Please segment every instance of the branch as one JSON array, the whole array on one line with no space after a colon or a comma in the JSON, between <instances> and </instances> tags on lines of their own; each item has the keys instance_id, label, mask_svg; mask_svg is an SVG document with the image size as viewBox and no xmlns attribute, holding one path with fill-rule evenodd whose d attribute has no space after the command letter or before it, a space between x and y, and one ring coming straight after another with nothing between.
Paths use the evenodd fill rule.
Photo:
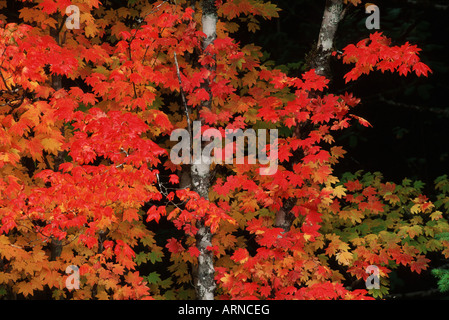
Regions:
<instances>
[{"instance_id":1,"label":"branch","mask_svg":"<svg viewBox=\"0 0 449 320\"><path fill-rule=\"evenodd\" d=\"M388 104L392 106L404 108L411 109L421 112L430 112L441 115L447 117L449 117L449 109L445 109L435 108L423 106L413 105L397 102L390 100L385 99L382 95L379 95L379 100L384 103Z\"/></svg>"},{"instance_id":2,"label":"branch","mask_svg":"<svg viewBox=\"0 0 449 320\"><path fill-rule=\"evenodd\" d=\"M407 2L412 4L415 5L422 5L431 6L436 9L441 10L445 10L449 9L449 5L437 4L432 3L427 1L423 1L411 0L407 0Z\"/></svg>"},{"instance_id":3,"label":"branch","mask_svg":"<svg viewBox=\"0 0 449 320\"><path fill-rule=\"evenodd\" d=\"M168 194L167 189L169 189L165 186L164 186L160 180L159 174L157 172L156 174L158 185L160 189L160 193L166 198L168 198ZM172 200L168 200L168 203L170 203L180 210L181 211L183 211L183 209L177 204L173 201ZM179 205L183 205L188 202L186 201L184 201ZM176 190L187 189L185 188L180 188L178 189L174 189Z\"/></svg>"},{"instance_id":4,"label":"branch","mask_svg":"<svg viewBox=\"0 0 449 320\"><path fill-rule=\"evenodd\" d=\"M179 65L178 63L177 56L176 52L174 52L174 60L176 68L177 76L180 87L180 92L183 105L185 110L187 122L188 130L191 135L191 123L189 113L189 109L186 101L185 94L182 87L182 82Z\"/></svg>"},{"instance_id":5,"label":"branch","mask_svg":"<svg viewBox=\"0 0 449 320\"><path fill-rule=\"evenodd\" d=\"M143 21L143 19L144 21L146 17L152 13L155 12L159 11L160 7L166 3L170 1L167 0L164 0L164 1L155 7L148 13L143 17L142 16L142 20L141 24Z\"/></svg>"},{"instance_id":6,"label":"branch","mask_svg":"<svg viewBox=\"0 0 449 320\"><path fill-rule=\"evenodd\" d=\"M10 88L8 86L3 75L1 71L0 72L0 76L6 89L10 92L12 92Z\"/></svg>"}]
</instances>

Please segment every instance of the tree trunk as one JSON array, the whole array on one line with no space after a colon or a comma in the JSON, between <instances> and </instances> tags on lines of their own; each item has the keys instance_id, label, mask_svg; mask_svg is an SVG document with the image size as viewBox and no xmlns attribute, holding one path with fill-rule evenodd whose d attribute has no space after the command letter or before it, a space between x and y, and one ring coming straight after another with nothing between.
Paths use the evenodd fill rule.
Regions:
<instances>
[{"instance_id":1,"label":"tree trunk","mask_svg":"<svg viewBox=\"0 0 449 320\"><path fill-rule=\"evenodd\" d=\"M317 74L324 76L329 79L331 79L330 60L331 54L334 47L335 36L340 22L343 18L345 13L343 2L343 0L326 0L325 8L317 44L316 53L310 62L311 62L311 68L315 69Z\"/></svg>"},{"instance_id":2,"label":"tree trunk","mask_svg":"<svg viewBox=\"0 0 449 320\"><path fill-rule=\"evenodd\" d=\"M62 241L52 237L50 243L50 260L53 261L57 259L61 255L62 249ZM52 84L52 88L56 91L62 89L62 76L53 74L51 78ZM50 28L50 34L54 39L59 46L60 44L60 38L59 31L60 29L57 25L56 28ZM55 159L54 164L54 170L57 171L59 170L59 166L63 161L63 153L60 151L58 151L58 154ZM64 127L61 128L62 135L64 135ZM58 21L58 18L55 16L54 18Z\"/></svg>"},{"instance_id":3,"label":"tree trunk","mask_svg":"<svg viewBox=\"0 0 449 320\"><path fill-rule=\"evenodd\" d=\"M318 39L317 46L309 56L311 55L309 62L311 69L315 69L317 74L324 76L328 79L331 79L330 60L331 54L334 46L334 42L338 25L343 18L345 13L343 2L343 0L326 0L324 13ZM285 233L289 231L294 220L294 217L290 210L295 206L296 198L285 199L282 207L276 214L274 227L283 228ZM304 138L308 136L310 129L306 128L309 126L296 126L295 135L299 138ZM295 154L295 162L298 163L304 156L301 151L299 154Z\"/></svg>"},{"instance_id":4,"label":"tree trunk","mask_svg":"<svg viewBox=\"0 0 449 320\"><path fill-rule=\"evenodd\" d=\"M212 245L212 234L210 228L205 225L203 218L197 222L198 231L196 237L196 246L199 250L197 276L195 284L197 299L202 300L214 300L214 292L216 285L214 280L215 272L212 252L206 248ZM209 199L208 195L211 175L210 170L210 163L212 162L200 157L199 159L195 159L191 167L191 175L192 189L198 193L203 198L207 200ZM203 0L201 4L202 10L202 30L206 37L203 41L203 51L216 39L217 11L215 4L215 0ZM209 79L205 80L204 87L209 94L209 100L204 103L202 107L210 108L212 101L212 96L210 92L210 84ZM195 144L200 144L203 148L201 137L195 137L196 132L192 134L193 142L193 148L195 151ZM199 119L202 123L204 119L200 118Z\"/></svg>"}]
</instances>

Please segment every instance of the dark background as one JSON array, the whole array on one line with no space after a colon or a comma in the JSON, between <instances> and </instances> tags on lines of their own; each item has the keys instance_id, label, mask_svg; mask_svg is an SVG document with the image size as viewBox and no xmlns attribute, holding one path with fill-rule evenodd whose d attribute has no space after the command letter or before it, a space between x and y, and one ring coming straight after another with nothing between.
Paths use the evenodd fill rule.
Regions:
<instances>
[{"instance_id":1,"label":"dark background","mask_svg":"<svg viewBox=\"0 0 449 320\"><path fill-rule=\"evenodd\" d=\"M365 26L366 15L364 4L351 8L347 13L344 21L340 24L336 39L336 49L341 50L347 45L368 37L370 33L378 31L392 39L394 45L400 45L408 41L422 49L420 57L434 72L427 78L409 74L406 78L397 74L374 72L362 76L358 81L345 84L342 77L350 68L337 59L332 61L333 77L330 92L337 93L351 92L363 101L353 112L366 119L374 126L366 128L355 124L338 135L337 144L342 145L348 152L337 168L338 173L362 170L372 172L382 172L386 180L400 184L404 178L424 181L426 194L432 200L435 196L434 179L449 172L449 105L447 96L449 92L449 77L447 60L449 56L449 1L403 0L371 1L380 8L380 30L368 30ZM283 0L273 0L281 9L280 18L262 22L262 28L255 34L249 34L244 38L261 46L269 59L279 65L291 76L296 76L307 70L306 57L317 42L325 1ZM400 268L391 274L391 294L421 291L418 295L407 295L413 298L448 298L430 289L436 288L436 279L427 271L420 275L411 274ZM435 267L444 263L436 257L429 266Z\"/></svg>"}]
</instances>

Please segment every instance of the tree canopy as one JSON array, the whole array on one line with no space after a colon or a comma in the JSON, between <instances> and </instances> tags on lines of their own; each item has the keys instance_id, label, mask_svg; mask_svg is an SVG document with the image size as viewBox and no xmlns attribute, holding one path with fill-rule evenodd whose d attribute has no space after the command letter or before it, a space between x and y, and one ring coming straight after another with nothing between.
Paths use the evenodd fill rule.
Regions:
<instances>
[{"instance_id":1,"label":"tree canopy","mask_svg":"<svg viewBox=\"0 0 449 320\"><path fill-rule=\"evenodd\" d=\"M418 25L388 26L406 10L380 5L385 30L366 30L365 2L358 0L330 0L308 4L304 1L271 3L263 0L171 1L25 0L0 2L0 192L0 297L7 299L367 299L392 297L403 273L420 275L434 273L442 291L448 288L443 259L449 258L449 177L430 174L422 178L419 168L407 176L395 166L411 168L423 162L405 145L402 159L372 143L371 134L393 127L397 114L408 108L423 112L414 102L417 93L425 102L430 92L442 90L431 78L444 79L443 67L433 63L431 39L427 44ZM182 132L188 136L188 157L194 161L174 161L172 151L177 142L173 135ZM419 135L415 126L397 124L393 131L397 138ZM444 144L440 144L424 166L435 164L434 155L446 163ZM381 284L375 289L365 285L374 267ZM447 109L435 107L426 111L444 117ZM236 140L210 139L212 135L223 137L234 135ZM294 19L309 12L314 13L305 19ZM383 107L372 106L373 101L382 101ZM257 147L249 139L257 134ZM268 58L271 47L275 61Z\"/></svg>"}]
</instances>

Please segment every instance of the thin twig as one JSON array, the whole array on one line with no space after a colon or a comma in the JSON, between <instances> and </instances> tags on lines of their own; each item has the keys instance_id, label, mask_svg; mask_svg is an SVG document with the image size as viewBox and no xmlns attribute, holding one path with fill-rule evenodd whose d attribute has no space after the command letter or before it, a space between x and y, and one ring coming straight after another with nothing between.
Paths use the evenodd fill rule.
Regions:
<instances>
[{"instance_id":1,"label":"thin twig","mask_svg":"<svg viewBox=\"0 0 449 320\"><path fill-rule=\"evenodd\" d=\"M449 109L445 109L435 108L423 106L413 105L397 102L390 100L385 99L382 95L379 95L379 100L384 103L386 103L393 106L411 109L421 112L430 112L438 114L447 117L449 117Z\"/></svg>"},{"instance_id":2,"label":"thin twig","mask_svg":"<svg viewBox=\"0 0 449 320\"><path fill-rule=\"evenodd\" d=\"M1 71L0 69L0 76L3 82L6 89L11 93L12 93L12 91L8 86L6 83L5 79L2 72Z\"/></svg>"},{"instance_id":3,"label":"thin twig","mask_svg":"<svg viewBox=\"0 0 449 320\"><path fill-rule=\"evenodd\" d=\"M159 175L157 172L156 175L158 183L160 189L160 193L164 195L167 199L168 195L167 191L163 191L164 188L166 190L165 186L163 186L160 180ZM172 204L177 208L182 211L183 209L178 206L179 205L170 200L167 201ZM183 204L186 202L181 203Z\"/></svg>"},{"instance_id":4,"label":"thin twig","mask_svg":"<svg viewBox=\"0 0 449 320\"><path fill-rule=\"evenodd\" d=\"M191 134L191 124L189 112L188 107L185 96L182 86L182 81L176 52L174 52L174 61L175 63L178 80L180 87L180 92L182 100L183 105L185 110L188 128L189 133Z\"/></svg>"}]
</instances>

